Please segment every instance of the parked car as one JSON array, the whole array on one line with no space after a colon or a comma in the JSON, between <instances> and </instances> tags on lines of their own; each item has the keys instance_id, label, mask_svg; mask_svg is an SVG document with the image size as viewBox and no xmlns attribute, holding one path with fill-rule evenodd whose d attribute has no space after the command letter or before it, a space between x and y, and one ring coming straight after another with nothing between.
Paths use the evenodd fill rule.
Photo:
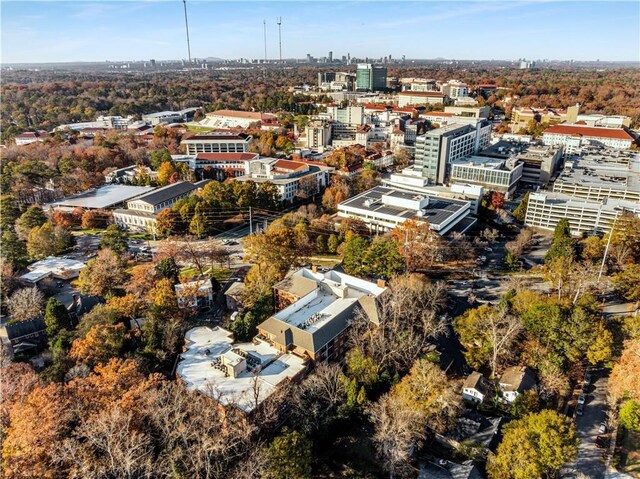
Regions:
<instances>
[{"instance_id":1,"label":"parked car","mask_svg":"<svg viewBox=\"0 0 640 479\"><path fill-rule=\"evenodd\" d=\"M576 409L576 413L578 416L582 416L584 412L584 406L583 404L579 404Z\"/></svg>"},{"instance_id":2,"label":"parked car","mask_svg":"<svg viewBox=\"0 0 640 479\"><path fill-rule=\"evenodd\" d=\"M606 423L604 422L602 422L599 427L599 433L602 434L606 433L607 429Z\"/></svg>"},{"instance_id":3,"label":"parked car","mask_svg":"<svg viewBox=\"0 0 640 479\"><path fill-rule=\"evenodd\" d=\"M583 405L586 401L586 395L584 394L580 394L578 397L578 403L579 405Z\"/></svg>"},{"instance_id":4,"label":"parked car","mask_svg":"<svg viewBox=\"0 0 640 479\"><path fill-rule=\"evenodd\" d=\"M591 383L592 378L592 374L589 372L588 372L585 374L584 381L587 385Z\"/></svg>"}]
</instances>

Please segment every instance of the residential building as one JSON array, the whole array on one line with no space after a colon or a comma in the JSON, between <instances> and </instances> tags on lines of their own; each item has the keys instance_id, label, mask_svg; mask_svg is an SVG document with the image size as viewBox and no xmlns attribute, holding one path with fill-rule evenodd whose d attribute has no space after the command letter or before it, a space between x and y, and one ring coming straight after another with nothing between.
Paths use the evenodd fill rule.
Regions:
<instances>
[{"instance_id":1,"label":"residential building","mask_svg":"<svg viewBox=\"0 0 640 479\"><path fill-rule=\"evenodd\" d=\"M369 64L358 64L356 71L356 91L374 91L385 90L387 87L387 68L384 66Z\"/></svg>"},{"instance_id":2,"label":"residential building","mask_svg":"<svg viewBox=\"0 0 640 479\"><path fill-rule=\"evenodd\" d=\"M376 298L386 290L385 286L357 278L335 270L321 271L303 268L292 274L287 285L280 284L276 291L287 288L293 291L292 296L293 302L266 320L258 326L258 338L266 341L281 352L291 352L316 362L342 361L347 350L346 337L350 324L359 310L371 321L377 322L377 311Z\"/></svg>"},{"instance_id":3,"label":"residential building","mask_svg":"<svg viewBox=\"0 0 640 479\"><path fill-rule=\"evenodd\" d=\"M201 126L219 129L238 128L248 128L253 124L265 122L272 122L277 120L277 116L270 113L229 110L217 110L206 114L206 118L200 122Z\"/></svg>"},{"instance_id":4,"label":"residential building","mask_svg":"<svg viewBox=\"0 0 640 479\"><path fill-rule=\"evenodd\" d=\"M75 208L92 209L109 209L124 205L127 201L144 193L152 191L154 188L150 186L137 186L114 184L107 184L87 191L58 200L48 205L45 205L45 209L51 209L72 212Z\"/></svg>"},{"instance_id":5,"label":"residential building","mask_svg":"<svg viewBox=\"0 0 640 479\"><path fill-rule=\"evenodd\" d=\"M445 95L440 92L429 92L431 91L422 92L407 91L398 93L398 107L404 107L414 105L425 105L432 104L443 105Z\"/></svg>"},{"instance_id":6,"label":"residential building","mask_svg":"<svg viewBox=\"0 0 640 479\"><path fill-rule=\"evenodd\" d=\"M521 366L516 366L505 369L505 370L500 378L499 383L502 392L502 396L505 401L509 403L513 403L519 395L524 393L525 391L533 389L536 385L535 377L533 372L530 368Z\"/></svg>"},{"instance_id":7,"label":"residential building","mask_svg":"<svg viewBox=\"0 0 640 479\"><path fill-rule=\"evenodd\" d=\"M298 198L306 198L322 191L328 185L330 168L304 162L293 161L269 158L262 158L251 163L249 173L236 178L239 181L270 182L278 188L281 201L291 202Z\"/></svg>"},{"instance_id":8,"label":"residential building","mask_svg":"<svg viewBox=\"0 0 640 479\"><path fill-rule=\"evenodd\" d=\"M210 278L206 279L203 279L179 283L174 286L179 308L189 308L197 310L203 310L210 309L214 302L214 294L212 282Z\"/></svg>"},{"instance_id":9,"label":"residential building","mask_svg":"<svg viewBox=\"0 0 640 479\"><path fill-rule=\"evenodd\" d=\"M218 130L202 134L193 135L188 138L181 141L181 145L185 145L185 154L194 156L200 153L239 153L248 152L252 136L243 133L231 131L222 131Z\"/></svg>"},{"instance_id":10,"label":"residential building","mask_svg":"<svg viewBox=\"0 0 640 479\"><path fill-rule=\"evenodd\" d=\"M330 145L332 134L332 126L331 122L323 120L311 120L305 128L305 131L307 147L312 151L322 153L326 147Z\"/></svg>"},{"instance_id":11,"label":"residential building","mask_svg":"<svg viewBox=\"0 0 640 479\"><path fill-rule=\"evenodd\" d=\"M531 121L542 123L547 123L551 125L565 122L568 123L574 123L577 119L581 105L577 104L565 109L530 107L513 107L511 114L511 119L510 123L511 131L515 133L522 129L526 129Z\"/></svg>"},{"instance_id":12,"label":"residential building","mask_svg":"<svg viewBox=\"0 0 640 479\"><path fill-rule=\"evenodd\" d=\"M464 381L462 388L462 396L465 400L480 404L484 402L485 398L492 392L492 385L481 373L474 371Z\"/></svg>"},{"instance_id":13,"label":"residential building","mask_svg":"<svg viewBox=\"0 0 640 479\"><path fill-rule=\"evenodd\" d=\"M377 186L342 202L338 206L338 218L354 218L362 220L373 233L383 233L391 230L408 219L428 222L430 228L443 236L455 227L471 213L471 203L468 201L429 196L400 189ZM468 228L472 223L465 226Z\"/></svg>"},{"instance_id":14,"label":"residential building","mask_svg":"<svg viewBox=\"0 0 640 479\"><path fill-rule=\"evenodd\" d=\"M258 408L282 386L303 377L308 368L308 359L291 352L282 352L259 337L254 338L252 342L242 343L234 343L232 333L220 327L196 327L185 333L185 346L176 369L176 375L188 389L197 391L212 398L224 407L232 407L249 414Z\"/></svg>"},{"instance_id":15,"label":"residential building","mask_svg":"<svg viewBox=\"0 0 640 479\"><path fill-rule=\"evenodd\" d=\"M570 228L573 235L578 235L584 232L589 233L606 233L610 231L617 217L625 211L635 214L640 216L640 202L606 198L599 201L591 200L554 192L532 192L529 197L525 221L527 226L553 231L560 219L565 218L569 220Z\"/></svg>"},{"instance_id":16,"label":"residential building","mask_svg":"<svg viewBox=\"0 0 640 479\"><path fill-rule=\"evenodd\" d=\"M595 201L600 201L608 199L616 199L634 201L640 203L640 154L632 151L603 151L599 149L584 150L582 155L567 160L564 169L553 183L553 192L577 197Z\"/></svg>"},{"instance_id":17,"label":"residential building","mask_svg":"<svg viewBox=\"0 0 640 479\"><path fill-rule=\"evenodd\" d=\"M476 125L466 124L452 124L430 131L416 138L416 147L414 169L419 172L433 184L444 184L449 174L448 168L451 162L469 155L475 154L489 143L491 132L491 125L485 120L475 120Z\"/></svg>"},{"instance_id":18,"label":"residential building","mask_svg":"<svg viewBox=\"0 0 640 479\"><path fill-rule=\"evenodd\" d=\"M28 320L20 321L4 326L7 338L11 347L11 354L28 353L32 353L37 351L41 348L46 347L47 342L46 325L43 318L36 318Z\"/></svg>"},{"instance_id":19,"label":"residential building","mask_svg":"<svg viewBox=\"0 0 640 479\"><path fill-rule=\"evenodd\" d=\"M193 194L198 187L194 184L184 181L180 181L175 183L159 188L128 201L126 209L116 209L113 213L113 219L115 223L128 229L144 231L155 231L156 216L159 212L174 205L176 202Z\"/></svg>"},{"instance_id":20,"label":"residential building","mask_svg":"<svg viewBox=\"0 0 640 479\"><path fill-rule=\"evenodd\" d=\"M483 118L488 119L491 111L489 106L460 105L459 105L454 106L445 106L444 111L446 113L452 113L457 116L461 117L476 118Z\"/></svg>"},{"instance_id":21,"label":"residential building","mask_svg":"<svg viewBox=\"0 0 640 479\"><path fill-rule=\"evenodd\" d=\"M565 153L573 153L578 148L586 146L590 144L602 146L614 149L630 149L634 139L624 128L613 128L591 127L575 124L567 125L563 124L549 127L543 133L543 141L545 145L556 146L560 145L565 147Z\"/></svg>"},{"instance_id":22,"label":"residential building","mask_svg":"<svg viewBox=\"0 0 640 479\"><path fill-rule=\"evenodd\" d=\"M450 170L449 181L452 183L464 183L480 185L488 190L501 192L509 196L514 192L522 176L523 172L524 164L516 159L511 158L506 160L477 156L474 155L455 160L450 163Z\"/></svg>"},{"instance_id":23,"label":"residential building","mask_svg":"<svg viewBox=\"0 0 640 479\"><path fill-rule=\"evenodd\" d=\"M227 282L227 287L224 292L226 306L227 310L232 311L237 311L242 308L242 299L243 293L245 289L245 284L241 281L235 281L231 282Z\"/></svg>"},{"instance_id":24,"label":"residential building","mask_svg":"<svg viewBox=\"0 0 640 479\"><path fill-rule=\"evenodd\" d=\"M457 450L463 443L471 443L475 446L483 449L487 452L495 452L502 439L501 434L501 429L508 420L502 417L488 417L473 409L468 409L459 416L451 433L446 436L447 442ZM492 384L489 384L490 388L494 388Z\"/></svg>"},{"instance_id":25,"label":"residential building","mask_svg":"<svg viewBox=\"0 0 640 479\"><path fill-rule=\"evenodd\" d=\"M17 146L24 146L32 143L39 142L43 142L45 138L45 135L41 133L36 131L37 132L27 132L21 133L15 136L15 142Z\"/></svg>"}]
</instances>

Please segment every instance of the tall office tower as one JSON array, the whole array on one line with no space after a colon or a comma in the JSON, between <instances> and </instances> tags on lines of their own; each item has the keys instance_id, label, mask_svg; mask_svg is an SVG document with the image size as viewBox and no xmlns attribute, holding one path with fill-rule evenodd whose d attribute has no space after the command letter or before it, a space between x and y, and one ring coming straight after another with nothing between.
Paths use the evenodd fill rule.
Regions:
<instances>
[{"instance_id":1,"label":"tall office tower","mask_svg":"<svg viewBox=\"0 0 640 479\"><path fill-rule=\"evenodd\" d=\"M387 67L366 63L364 64L358 64L356 72L356 89L359 91L374 91L386 89L387 79Z\"/></svg>"},{"instance_id":2,"label":"tall office tower","mask_svg":"<svg viewBox=\"0 0 640 479\"><path fill-rule=\"evenodd\" d=\"M333 61L333 52L331 51L329 51L328 56L328 61L331 62Z\"/></svg>"}]
</instances>

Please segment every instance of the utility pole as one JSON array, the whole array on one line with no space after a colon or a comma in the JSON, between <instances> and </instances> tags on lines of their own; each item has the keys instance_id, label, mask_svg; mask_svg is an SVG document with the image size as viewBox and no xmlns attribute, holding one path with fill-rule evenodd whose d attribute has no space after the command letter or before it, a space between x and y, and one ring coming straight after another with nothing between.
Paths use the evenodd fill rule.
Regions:
<instances>
[{"instance_id":1,"label":"utility pole","mask_svg":"<svg viewBox=\"0 0 640 479\"><path fill-rule=\"evenodd\" d=\"M267 41L266 24L266 20L263 20L264 38L264 59L265 65L267 62Z\"/></svg>"},{"instance_id":2,"label":"utility pole","mask_svg":"<svg viewBox=\"0 0 640 479\"><path fill-rule=\"evenodd\" d=\"M278 17L277 21L279 37L279 60L281 64L282 62L282 51L281 34L281 30L282 18L280 17Z\"/></svg>"},{"instance_id":3,"label":"utility pole","mask_svg":"<svg viewBox=\"0 0 640 479\"><path fill-rule=\"evenodd\" d=\"M187 13L186 0L183 0L184 10L185 19L186 35L188 50L188 58L190 64L191 62L191 55L190 48L189 31Z\"/></svg>"},{"instance_id":4,"label":"utility pole","mask_svg":"<svg viewBox=\"0 0 640 479\"><path fill-rule=\"evenodd\" d=\"M252 219L252 209L250 205L249 207L249 216L250 230L250 234L253 234Z\"/></svg>"}]
</instances>

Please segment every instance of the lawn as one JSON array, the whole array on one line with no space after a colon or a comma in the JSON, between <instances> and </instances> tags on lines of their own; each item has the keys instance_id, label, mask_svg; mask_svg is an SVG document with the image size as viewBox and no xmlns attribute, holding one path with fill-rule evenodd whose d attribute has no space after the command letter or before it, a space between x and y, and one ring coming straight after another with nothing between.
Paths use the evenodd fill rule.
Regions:
<instances>
[{"instance_id":1,"label":"lawn","mask_svg":"<svg viewBox=\"0 0 640 479\"><path fill-rule=\"evenodd\" d=\"M70 233L75 236L92 235L99 235L105 232L106 228L94 228L92 229L82 229L74 230Z\"/></svg>"},{"instance_id":2,"label":"lawn","mask_svg":"<svg viewBox=\"0 0 640 479\"><path fill-rule=\"evenodd\" d=\"M616 449L617 451L616 466L619 470L631 475L632 477L640 478L640 432L626 430L621 428Z\"/></svg>"},{"instance_id":3,"label":"lawn","mask_svg":"<svg viewBox=\"0 0 640 479\"><path fill-rule=\"evenodd\" d=\"M191 124L187 124L184 126L186 126L188 130L197 133L203 133L208 132L213 130L213 128L209 127L204 127Z\"/></svg>"}]
</instances>

